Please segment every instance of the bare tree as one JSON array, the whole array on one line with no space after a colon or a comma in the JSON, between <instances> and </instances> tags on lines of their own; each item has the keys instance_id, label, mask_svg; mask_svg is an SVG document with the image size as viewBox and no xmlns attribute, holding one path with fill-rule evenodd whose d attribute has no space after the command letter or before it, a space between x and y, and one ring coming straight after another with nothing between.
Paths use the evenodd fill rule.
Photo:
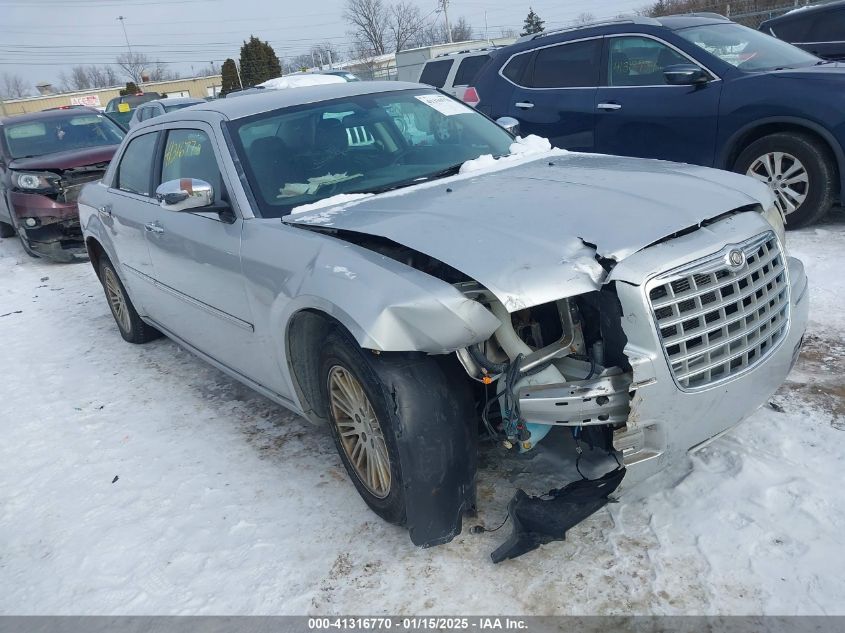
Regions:
<instances>
[{"instance_id":1,"label":"bare tree","mask_svg":"<svg viewBox=\"0 0 845 633\"><path fill-rule=\"evenodd\" d=\"M401 51L410 47L424 27L419 8L406 0L402 0L396 4L390 6L389 13L388 27L392 40L392 48L396 51Z\"/></svg>"},{"instance_id":2,"label":"bare tree","mask_svg":"<svg viewBox=\"0 0 845 633\"><path fill-rule=\"evenodd\" d=\"M91 65L86 68L86 72L91 85L93 88L112 87L118 85L119 81L117 74L113 66L109 65L99 66Z\"/></svg>"},{"instance_id":3,"label":"bare tree","mask_svg":"<svg viewBox=\"0 0 845 633\"><path fill-rule=\"evenodd\" d=\"M451 25L452 37L452 42L458 42L470 40L473 38L473 28L463 15L457 21Z\"/></svg>"},{"instance_id":4,"label":"bare tree","mask_svg":"<svg viewBox=\"0 0 845 633\"><path fill-rule=\"evenodd\" d=\"M513 28L507 27L503 27L500 31L500 38L517 38L519 34L517 30Z\"/></svg>"},{"instance_id":5,"label":"bare tree","mask_svg":"<svg viewBox=\"0 0 845 633\"><path fill-rule=\"evenodd\" d=\"M29 95L30 91L29 87L25 81L20 75L9 73L3 73L2 78L2 84L0 84L0 94L6 98L16 99L25 97Z\"/></svg>"},{"instance_id":6,"label":"bare tree","mask_svg":"<svg viewBox=\"0 0 845 633\"><path fill-rule=\"evenodd\" d=\"M127 52L122 54L117 57L116 61L119 67L123 70L126 77L138 85L142 82L142 75L144 71L150 67L151 63L150 59L145 55L141 53L131 53Z\"/></svg>"},{"instance_id":7,"label":"bare tree","mask_svg":"<svg viewBox=\"0 0 845 633\"><path fill-rule=\"evenodd\" d=\"M169 69L167 65L157 60L152 67L148 69L149 81L165 81L179 79L181 75L177 72ZM206 76L220 73L210 65L207 70L201 70L202 76Z\"/></svg>"},{"instance_id":8,"label":"bare tree","mask_svg":"<svg viewBox=\"0 0 845 633\"><path fill-rule=\"evenodd\" d=\"M595 22L595 14L588 12L583 12L578 15L574 21L575 26L583 25Z\"/></svg>"},{"instance_id":9,"label":"bare tree","mask_svg":"<svg viewBox=\"0 0 845 633\"><path fill-rule=\"evenodd\" d=\"M350 23L351 29L350 33L356 42L356 47L373 55L381 55L387 52L387 42L389 34L389 12L382 0L347 0L342 16Z\"/></svg>"}]
</instances>

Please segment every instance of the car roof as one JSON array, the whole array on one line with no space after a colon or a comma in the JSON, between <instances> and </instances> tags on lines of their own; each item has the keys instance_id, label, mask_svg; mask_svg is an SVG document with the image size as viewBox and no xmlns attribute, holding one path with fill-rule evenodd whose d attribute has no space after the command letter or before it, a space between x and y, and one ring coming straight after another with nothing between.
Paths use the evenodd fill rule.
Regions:
<instances>
[{"instance_id":1,"label":"car roof","mask_svg":"<svg viewBox=\"0 0 845 633\"><path fill-rule=\"evenodd\" d=\"M235 99L219 99L190 108L191 112L206 111L219 113L229 119L237 119L281 108L347 97L401 90L419 89L434 90L429 86L407 82L391 81L370 81L366 82L346 82L282 89L265 89L254 94L244 95ZM150 120L150 122L161 123L180 120L189 111L176 111Z\"/></svg>"},{"instance_id":2,"label":"car roof","mask_svg":"<svg viewBox=\"0 0 845 633\"><path fill-rule=\"evenodd\" d=\"M21 123L62 118L66 118L70 116L79 116L87 112L93 114L100 114L100 112L92 108L72 108L51 110L47 110L36 112L10 116L0 118L0 125L4 124Z\"/></svg>"},{"instance_id":3,"label":"car roof","mask_svg":"<svg viewBox=\"0 0 845 633\"><path fill-rule=\"evenodd\" d=\"M719 14L713 13L690 13L688 14L676 14L655 18L644 16L626 16L556 29L548 30L535 34L523 36L513 44L504 48L508 49L533 41L543 41L549 37L596 30L600 36L605 28L625 28L629 25L635 25L642 28L647 27L661 27L673 30L710 24L730 23L729 19Z\"/></svg>"},{"instance_id":4,"label":"car roof","mask_svg":"<svg viewBox=\"0 0 845 633\"><path fill-rule=\"evenodd\" d=\"M766 20L760 24L760 28L771 26L801 18L805 16L827 11L832 9L841 8L845 5L845 0L833 0L835 1L819 4L798 6L784 14Z\"/></svg>"},{"instance_id":5,"label":"car roof","mask_svg":"<svg viewBox=\"0 0 845 633\"><path fill-rule=\"evenodd\" d=\"M188 97L168 97L166 98L156 99L143 103L144 106L155 103L160 103L165 106L170 105L175 105L185 103L194 103L198 104L206 101L203 99Z\"/></svg>"}]
</instances>

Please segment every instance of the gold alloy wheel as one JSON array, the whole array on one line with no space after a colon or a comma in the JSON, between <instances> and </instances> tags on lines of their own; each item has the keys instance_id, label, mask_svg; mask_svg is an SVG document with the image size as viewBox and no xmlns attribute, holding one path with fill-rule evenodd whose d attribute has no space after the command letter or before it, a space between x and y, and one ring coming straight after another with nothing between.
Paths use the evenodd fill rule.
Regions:
<instances>
[{"instance_id":1,"label":"gold alloy wheel","mask_svg":"<svg viewBox=\"0 0 845 633\"><path fill-rule=\"evenodd\" d=\"M114 316L124 332L129 333L131 330L131 322L127 303L116 276L112 269L108 267L104 267L104 284L107 297Z\"/></svg>"},{"instance_id":2,"label":"gold alloy wheel","mask_svg":"<svg viewBox=\"0 0 845 633\"><path fill-rule=\"evenodd\" d=\"M345 455L353 466L359 479L371 494L380 499L387 497L391 488L391 470L386 443L376 414L359 381L344 367L337 365L329 370L328 381L330 403L333 421L336 426Z\"/></svg>"}]
</instances>

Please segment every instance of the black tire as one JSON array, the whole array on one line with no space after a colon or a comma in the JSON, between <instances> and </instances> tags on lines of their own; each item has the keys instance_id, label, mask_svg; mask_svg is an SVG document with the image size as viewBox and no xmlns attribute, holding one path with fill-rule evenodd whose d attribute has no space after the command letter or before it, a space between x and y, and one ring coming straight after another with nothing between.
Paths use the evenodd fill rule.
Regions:
<instances>
[{"instance_id":1,"label":"black tire","mask_svg":"<svg viewBox=\"0 0 845 633\"><path fill-rule=\"evenodd\" d=\"M30 256L34 258L40 258L40 255L31 249L29 242L24 230L18 228L17 233L20 242L24 251Z\"/></svg>"},{"instance_id":2,"label":"black tire","mask_svg":"<svg viewBox=\"0 0 845 633\"><path fill-rule=\"evenodd\" d=\"M122 338L129 343L138 344L146 343L162 336L159 331L143 321L138 314L115 269L110 261L104 256L101 260L99 268L99 276L109 306ZM110 292L119 293L126 311L125 318L121 319Z\"/></svg>"},{"instance_id":3,"label":"black tire","mask_svg":"<svg viewBox=\"0 0 845 633\"><path fill-rule=\"evenodd\" d=\"M15 232L14 227L10 224L0 221L0 238L9 238L14 236Z\"/></svg>"},{"instance_id":4,"label":"black tire","mask_svg":"<svg viewBox=\"0 0 845 633\"><path fill-rule=\"evenodd\" d=\"M810 135L798 132L783 132L769 135L755 141L743 150L738 157L733 168L735 172L746 174L755 162L769 153L781 152L794 156L805 168L807 175L807 185L799 185L806 196L797 208L786 215L786 229L793 229L811 225L823 217L830 209L834 201L837 174L833 158L825 145Z\"/></svg>"},{"instance_id":5,"label":"black tire","mask_svg":"<svg viewBox=\"0 0 845 633\"><path fill-rule=\"evenodd\" d=\"M406 524L406 514L404 485L396 434L400 424L395 413L387 404L387 390L365 354L350 338L339 331L335 331L326 340L321 352L319 373L322 397L325 404L332 434L339 454L349 476L361 497L374 512L387 522L401 526ZM329 382L331 373L336 368L341 368L355 378L372 406L386 446L390 469L389 493L380 498L370 490L353 464L342 441L335 413L331 403Z\"/></svg>"}]
</instances>

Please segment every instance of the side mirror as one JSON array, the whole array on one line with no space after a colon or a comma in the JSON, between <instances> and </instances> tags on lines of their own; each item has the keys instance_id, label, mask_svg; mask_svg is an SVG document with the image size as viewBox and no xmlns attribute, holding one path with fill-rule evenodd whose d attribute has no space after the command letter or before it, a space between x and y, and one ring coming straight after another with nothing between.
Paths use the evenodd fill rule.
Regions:
<instances>
[{"instance_id":1,"label":"side mirror","mask_svg":"<svg viewBox=\"0 0 845 633\"><path fill-rule=\"evenodd\" d=\"M184 211L212 206L214 202L214 194L213 187L206 181L190 178L183 178L162 183L156 190L156 198L162 208L173 211Z\"/></svg>"},{"instance_id":2,"label":"side mirror","mask_svg":"<svg viewBox=\"0 0 845 633\"><path fill-rule=\"evenodd\" d=\"M518 136L520 133L520 124L518 120L512 117L505 116L497 119L496 122L501 127L514 136Z\"/></svg>"},{"instance_id":3,"label":"side mirror","mask_svg":"<svg viewBox=\"0 0 845 633\"><path fill-rule=\"evenodd\" d=\"M667 84L672 85L695 85L707 83L710 79L706 71L694 64L679 64L668 66L664 70L664 76Z\"/></svg>"}]
</instances>

